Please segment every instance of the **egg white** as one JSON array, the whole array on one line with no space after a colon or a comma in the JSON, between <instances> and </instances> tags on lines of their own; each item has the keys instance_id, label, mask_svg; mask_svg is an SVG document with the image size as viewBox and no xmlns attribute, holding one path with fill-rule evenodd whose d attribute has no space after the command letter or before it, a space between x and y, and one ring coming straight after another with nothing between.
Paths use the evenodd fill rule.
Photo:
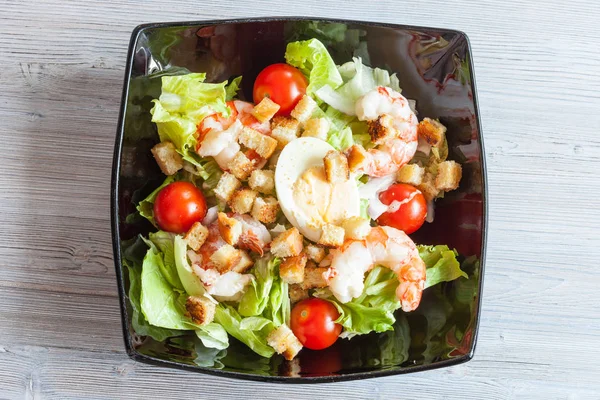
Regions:
<instances>
[{"instance_id":1,"label":"egg white","mask_svg":"<svg viewBox=\"0 0 600 400\"><path fill-rule=\"evenodd\" d=\"M310 137L295 139L286 145L278 159L275 171L275 183L278 200L284 214L291 224L297 228L308 239L315 242L319 240L322 230L309 224L311 217L303 213L296 204L293 193L293 185L307 169L323 165L323 159L328 152L335 149L325 141ZM344 184L343 190L349 194L344 197L345 206L348 212L348 217L360 215L360 199L358 189L354 180L350 180Z\"/></svg>"}]
</instances>

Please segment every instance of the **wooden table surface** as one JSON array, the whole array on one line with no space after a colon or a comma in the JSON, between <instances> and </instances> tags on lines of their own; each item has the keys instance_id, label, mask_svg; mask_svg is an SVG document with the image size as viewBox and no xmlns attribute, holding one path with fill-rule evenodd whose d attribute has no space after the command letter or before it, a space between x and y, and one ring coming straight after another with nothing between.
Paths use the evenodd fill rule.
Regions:
<instances>
[{"instance_id":1,"label":"wooden table surface","mask_svg":"<svg viewBox=\"0 0 600 400\"><path fill-rule=\"evenodd\" d=\"M600 399L600 74L600 6L596 0L566 2L562 0L444 1L288 1L218 2L169 0L136 2L117 1L1 0L0 5L0 188L0 399L229 398L318 398L579 399ZM109 194L112 154L129 34L138 23L271 15L308 15L454 28L467 32L472 43L487 156L489 189L489 234L481 326L475 358L467 364L429 372L338 384L286 386L238 381L144 365L129 360L124 351L112 254L109 218Z\"/></svg>"}]
</instances>

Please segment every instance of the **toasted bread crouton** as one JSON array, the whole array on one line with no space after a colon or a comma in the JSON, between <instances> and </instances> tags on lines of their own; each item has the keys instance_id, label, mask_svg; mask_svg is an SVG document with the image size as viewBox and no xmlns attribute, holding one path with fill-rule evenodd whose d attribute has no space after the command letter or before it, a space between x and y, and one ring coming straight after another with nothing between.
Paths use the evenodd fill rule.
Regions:
<instances>
[{"instance_id":1,"label":"toasted bread crouton","mask_svg":"<svg viewBox=\"0 0 600 400\"><path fill-rule=\"evenodd\" d=\"M296 107L292 110L290 115L294 118L303 123L309 120L317 106L317 103L308 95L304 95L301 100L297 103Z\"/></svg>"},{"instance_id":2,"label":"toasted bread crouton","mask_svg":"<svg viewBox=\"0 0 600 400\"><path fill-rule=\"evenodd\" d=\"M272 119L271 126L272 131L271 133L271 137L277 140L279 149L283 148L288 143L297 138L299 131L299 123L296 119L292 118L278 116Z\"/></svg>"},{"instance_id":3,"label":"toasted bread crouton","mask_svg":"<svg viewBox=\"0 0 600 400\"><path fill-rule=\"evenodd\" d=\"M325 246L334 247L338 247L342 245L344 241L345 232L343 228L337 226L332 224L325 224L322 228L322 234L318 242L320 244Z\"/></svg>"},{"instance_id":4,"label":"toasted bread crouton","mask_svg":"<svg viewBox=\"0 0 600 400\"><path fill-rule=\"evenodd\" d=\"M254 265L254 262L247 252L243 250L239 250L240 258L240 260L233 266L231 270L234 272L240 273L240 274L244 273Z\"/></svg>"},{"instance_id":5,"label":"toasted bread crouton","mask_svg":"<svg viewBox=\"0 0 600 400\"><path fill-rule=\"evenodd\" d=\"M274 256L283 258L297 256L302 252L303 246L303 236L299 232L297 228L294 227L278 235L271 243L271 252Z\"/></svg>"},{"instance_id":6,"label":"toasted bread crouton","mask_svg":"<svg viewBox=\"0 0 600 400\"><path fill-rule=\"evenodd\" d=\"M337 151L331 150L326 155L323 160L326 177L329 182L333 183L346 182L349 178L349 174L348 161L346 157L343 153Z\"/></svg>"},{"instance_id":7,"label":"toasted bread crouton","mask_svg":"<svg viewBox=\"0 0 600 400\"><path fill-rule=\"evenodd\" d=\"M283 324L269 333L267 337L267 342L269 346L273 347L278 354L282 354L286 360L292 360L298 353L302 349L302 345L287 325Z\"/></svg>"},{"instance_id":8,"label":"toasted bread crouton","mask_svg":"<svg viewBox=\"0 0 600 400\"><path fill-rule=\"evenodd\" d=\"M228 244L232 245L236 245L242 233L242 223L236 219L228 217L225 213L221 212L218 215L218 228L221 236Z\"/></svg>"},{"instance_id":9,"label":"toasted bread crouton","mask_svg":"<svg viewBox=\"0 0 600 400\"><path fill-rule=\"evenodd\" d=\"M419 185L423 180L425 173L425 169L417 164L407 164L400 168L396 179L400 182L409 184L415 186Z\"/></svg>"},{"instance_id":10,"label":"toasted bread crouton","mask_svg":"<svg viewBox=\"0 0 600 400\"><path fill-rule=\"evenodd\" d=\"M382 144L396 135L396 129L394 128L394 124L393 117L388 114L379 115L375 120L367 121L368 128L368 132L371 137L372 142L376 144Z\"/></svg>"},{"instance_id":11,"label":"toasted bread crouton","mask_svg":"<svg viewBox=\"0 0 600 400\"><path fill-rule=\"evenodd\" d=\"M270 120L279 110L280 106L269 98L265 96L253 109L251 113L258 121L263 122Z\"/></svg>"},{"instance_id":12,"label":"toasted bread crouton","mask_svg":"<svg viewBox=\"0 0 600 400\"><path fill-rule=\"evenodd\" d=\"M221 177L214 191L216 197L221 201L228 202L231 198L234 192L241 186L241 182L233 175L225 171Z\"/></svg>"},{"instance_id":13,"label":"toasted bread crouton","mask_svg":"<svg viewBox=\"0 0 600 400\"><path fill-rule=\"evenodd\" d=\"M206 240L209 234L208 229L199 222L195 222L184 236L184 239L187 243L189 247L195 251L199 250Z\"/></svg>"},{"instance_id":14,"label":"toasted bread crouton","mask_svg":"<svg viewBox=\"0 0 600 400\"><path fill-rule=\"evenodd\" d=\"M304 130L301 137L314 137L326 141L328 137L328 133L330 128L330 122L325 118L312 118L305 122L304 126Z\"/></svg>"},{"instance_id":15,"label":"toasted bread crouton","mask_svg":"<svg viewBox=\"0 0 600 400\"><path fill-rule=\"evenodd\" d=\"M433 146L437 146L442 143L445 137L446 127L439 122L439 121L428 118L424 118L417 126L417 133L418 137L423 138L429 145Z\"/></svg>"},{"instance_id":16,"label":"toasted bread crouton","mask_svg":"<svg viewBox=\"0 0 600 400\"><path fill-rule=\"evenodd\" d=\"M435 181L435 187L440 190L444 191L448 191L455 190L459 185L462 175L462 169L461 165L451 160L449 161L444 161L438 165L438 170L437 175Z\"/></svg>"},{"instance_id":17,"label":"toasted bread crouton","mask_svg":"<svg viewBox=\"0 0 600 400\"><path fill-rule=\"evenodd\" d=\"M294 284L301 283L304 278L304 269L306 265L308 258L305 253L301 253L300 255L286 258L281 264L279 268L279 272L281 277L283 281L289 284Z\"/></svg>"},{"instance_id":18,"label":"toasted bread crouton","mask_svg":"<svg viewBox=\"0 0 600 400\"><path fill-rule=\"evenodd\" d=\"M317 263L321 262L325 256L325 250L324 248L317 245L310 244L305 247L305 252L310 260L311 260Z\"/></svg>"},{"instance_id":19,"label":"toasted bread crouton","mask_svg":"<svg viewBox=\"0 0 600 400\"><path fill-rule=\"evenodd\" d=\"M276 221L277 215L279 211L279 204L276 198L271 196L266 197L257 197L254 202L252 208L251 214L253 218L263 223L272 223Z\"/></svg>"},{"instance_id":20,"label":"toasted bread crouton","mask_svg":"<svg viewBox=\"0 0 600 400\"><path fill-rule=\"evenodd\" d=\"M186 301L185 307L186 307L187 314L195 324L204 326L212 322L215 316L216 304L209 299L205 297L197 296L189 296Z\"/></svg>"},{"instance_id":21,"label":"toasted bread crouton","mask_svg":"<svg viewBox=\"0 0 600 400\"><path fill-rule=\"evenodd\" d=\"M218 250L211 255L210 260L215 266L220 273L224 273L232 270L240 261L242 257L241 251L228 244L226 244L221 246Z\"/></svg>"},{"instance_id":22,"label":"toasted bread crouton","mask_svg":"<svg viewBox=\"0 0 600 400\"><path fill-rule=\"evenodd\" d=\"M371 231L370 221L365 218L355 216L347 219L343 221L342 226L345 232L345 239L363 240Z\"/></svg>"},{"instance_id":23,"label":"toasted bread crouton","mask_svg":"<svg viewBox=\"0 0 600 400\"><path fill-rule=\"evenodd\" d=\"M300 301L309 297L309 294L307 289L303 289L300 284L291 284L293 285L289 285L289 287L288 291L291 303L295 303ZM304 280L304 275L303 278Z\"/></svg>"},{"instance_id":24,"label":"toasted bread crouton","mask_svg":"<svg viewBox=\"0 0 600 400\"><path fill-rule=\"evenodd\" d=\"M258 194L257 191L247 188L243 188L235 191L228 204L231 208L233 212L240 214L250 213L253 204Z\"/></svg>"},{"instance_id":25,"label":"toasted bread crouton","mask_svg":"<svg viewBox=\"0 0 600 400\"><path fill-rule=\"evenodd\" d=\"M183 168L183 160L181 156L177 151L175 147L172 142L166 141L156 144L151 150L154 157L162 172L166 175L174 175L178 171Z\"/></svg>"},{"instance_id":26,"label":"toasted bread crouton","mask_svg":"<svg viewBox=\"0 0 600 400\"><path fill-rule=\"evenodd\" d=\"M253 150L263 158L268 159L273 153L276 149L278 144L277 140L269 136L263 134L253 129L248 127L244 127L240 135L239 140L241 144L248 148Z\"/></svg>"},{"instance_id":27,"label":"toasted bread crouton","mask_svg":"<svg viewBox=\"0 0 600 400\"><path fill-rule=\"evenodd\" d=\"M354 145L350 147L347 153L348 166L351 172L353 172L360 168L367 158L367 152L362 146Z\"/></svg>"},{"instance_id":28,"label":"toasted bread crouton","mask_svg":"<svg viewBox=\"0 0 600 400\"><path fill-rule=\"evenodd\" d=\"M274 171L266 170L256 170L252 172L252 173L248 182L251 188L261 193L266 194L273 194L275 186L274 179Z\"/></svg>"},{"instance_id":29,"label":"toasted bread crouton","mask_svg":"<svg viewBox=\"0 0 600 400\"><path fill-rule=\"evenodd\" d=\"M242 152L238 152L234 157L228 164L228 168L232 175L233 175L238 179L242 181L246 180L250 175L252 171L256 168L254 163Z\"/></svg>"},{"instance_id":30,"label":"toasted bread crouton","mask_svg":"<svg viewBox=\"0 0 600 400\"><path fill-rule=\"evenodd\" d=\"M435 180L434 176L430 173L425 173L424 177L421 184L417 185L417 189L421 191L427 201L430 201L436 198L440 191L440 190L435 187Z\"/></svg>"},{"instance_id":31,"label":"toasted bread crouton","mask_svg":"<svg viewBox=\"0 0 600 400\"><path fill-rule=\"evenodd\" d=\"M322 288L327 286L327 282L324 277L324 273L328 271L328 268L324 267L318 267L306 266L304 272L304 281L300 284L302 289Z\"/></svg>"}]
</instances>

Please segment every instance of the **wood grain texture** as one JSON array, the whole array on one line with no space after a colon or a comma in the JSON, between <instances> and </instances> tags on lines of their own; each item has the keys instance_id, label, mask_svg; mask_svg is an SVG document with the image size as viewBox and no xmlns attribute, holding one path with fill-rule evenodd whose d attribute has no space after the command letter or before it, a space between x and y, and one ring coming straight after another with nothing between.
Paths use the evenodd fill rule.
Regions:
<instances>
[{"instance_id":1,"label":"wood grain texture","mask_svg":"<svg viewBox=\"0 0 600 400\"><path fill-rule=\"evenodd\" d=\"M600 310L598 306L600 243L600 53L598 46L600 7L595 0L565 2L556 0L456 2L336 1L306 0L301 3L259 0L251 3L166 0L137 2L114 1L0 0L0 158L3 164L0 185L0 399L64 399L163 398L220 397L233 400L251 393L265 399L329 397L335 398L560 399L600 399ZM473 50L487 158L490 202L488 256L480 334L475 359L464 365L430 372L342 384L287 386L241 382L133 363L124 354L110 241L109 194L112 151L129 33L138 23L269 15L309 15L455 28L468 33Z\"/></svg>"}]
</instances>

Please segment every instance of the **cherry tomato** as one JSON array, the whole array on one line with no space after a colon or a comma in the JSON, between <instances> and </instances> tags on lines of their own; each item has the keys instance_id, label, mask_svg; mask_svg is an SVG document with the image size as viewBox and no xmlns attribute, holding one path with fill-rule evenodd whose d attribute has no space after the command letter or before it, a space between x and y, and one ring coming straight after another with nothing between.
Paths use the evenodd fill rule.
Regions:
<instances>
[{"instance_id":1,"label":"cherry tomato","mask_svg":"<svg viewBox=\"0 0 600 400\"><path fill-rule=\"evenodd\" d=\"M424 223L427 212L427 204L423 195L418 189L411 185L405 184L394 184L385 191L380 194L379 198L382 203L386 205L390 205L395 201L402 202L408 200L412 195L412 199L403 204L395 212L385 212L378 218L377 222L381 225L387 225L402 230L408 234L412 233L419 229Z\"/></svg>"},{"instance_id":2,"label":"cherry tomato","mask_svg":"<svg viewBox=\"0 0 600 400\"><path fill-rule=\"evenodd\" d=\"M187 182L173 182L162 189L156 197L153 209L155 220L161 230L176 233L183 233L189 230L194 223L202 220L206 214L207 208L205 199L201 191L191 183Z\"/></svg>"},{"instance_id":3,"label":"cherry tomato","mask_svg":"<svg viewBox=\"0 0 600 400\"><path fill-rule=\"evenodd\" d=\"M281 63L270 65L260 72L255 81L253 91L253 99L255 103L259 103L264 97L268 97L274 102L278 104L280 108L276 115L288 116L293 109L306 92L308 82L305 76L297 69L287 64Z\"/></svg>"},{"instance_id":4,"label":"cherry tomato","mask_svg":"<svg viewBox=\"0 0 600 400\"><path fill-rule=\"evenodd\" d=\"M341 325L333 322L339 318L339 313L336 308L332 303L322 299L316 298L310 298L302 301L296 304L292 310L291 315L291 321L290 325L293 332L302 344L306 347L313 350L320 350L328 347L335 343L342 329Z\"/></svg>"}]
</instances>

